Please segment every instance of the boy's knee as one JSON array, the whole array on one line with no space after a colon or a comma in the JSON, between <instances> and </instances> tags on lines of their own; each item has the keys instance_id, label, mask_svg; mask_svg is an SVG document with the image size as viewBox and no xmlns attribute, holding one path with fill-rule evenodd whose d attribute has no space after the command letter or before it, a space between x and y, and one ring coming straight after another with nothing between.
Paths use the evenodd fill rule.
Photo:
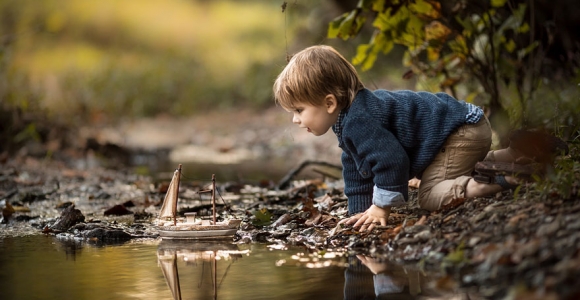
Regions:
<instances>
[{"instance_id":1,"label":"boy's knee","mask_svg":"<svg viewBox=\"0 0 580 300\"><path fill-rule=\"evenodd\" d=\"M419 198L419 204L420 208L431 211L435 211L435 210L439 209L439 204L437 201L433 201L428 198Z\"/></svg>"},{"instance_id":2,"label":"boy's knee","mask_svg":"<svg viewBox=\"0 0 580 300\"><path fill-rule=\"evenodd\" d=\"M466 198L466 188L471 177L467 176L461 176L456 179L441 183L428 190L419 191L418 201L420 208L432 211L437 210L450 203L455 199Z\"/></svg>"}]
</instances>

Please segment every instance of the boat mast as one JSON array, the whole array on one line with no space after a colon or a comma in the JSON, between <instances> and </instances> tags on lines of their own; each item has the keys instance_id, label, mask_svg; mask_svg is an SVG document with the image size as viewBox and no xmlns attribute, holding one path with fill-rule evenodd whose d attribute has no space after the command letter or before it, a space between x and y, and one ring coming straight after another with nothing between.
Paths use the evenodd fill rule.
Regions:
<instances>
[{"instance_id":1,"label":"boat mast","mask_svg":"<svg viewBox=\"0 0 580 300\"><path fill-rule=\"evenodd\" d=\"M215 179L215 174L212 174L212 194L211 199L212 203L213 221L214 226L216 223L216 214L215 195L216 188Z\"/></svg>"},{"instance_id":2,"label":"boat mast","mask_svg":"<svg viewBox=\"0 0 580 300\"><path fill-rule=\"evenodd\" d=\"M214 256L212 261L213 263L213 282L214 296L214 300L217 300L217 262L216 255L217 251L214 251L213 254ZM214 221L215 223L215 220Z\"/></svg>"},{"instance_id":3,"label":"boat mast","mask_svg":"<svg viewBox=\"0 0 580 300\"><path fill-rule=\"evenodd\" d=\"M177 209L177 205L179 192L179 186L181 174L182 166L182 164L179 164L178 166L177 173L178 171L177 182L177 187L176 189L177 193L176 198L174 202L173 214L174 226L176 226Z\"/></svg>"}]
</instances>

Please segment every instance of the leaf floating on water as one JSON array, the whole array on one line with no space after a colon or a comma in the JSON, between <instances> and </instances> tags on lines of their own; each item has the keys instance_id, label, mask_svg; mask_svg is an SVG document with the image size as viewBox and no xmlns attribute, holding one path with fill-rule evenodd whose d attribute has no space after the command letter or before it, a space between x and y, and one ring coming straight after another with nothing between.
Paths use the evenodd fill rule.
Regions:
<instances>
[{"instance_id":1,"label":"leaf floating on water","mask_svg":"<svg viewBox=\"0 0 580 300\"><path fill-rule=\"evenodd\" d=\"M25 213L31 212L30 208L27 206L12 206L12 207L14 211L14 212Z\"/></svg>"},{"instance_id":2,"label":"leaf floating on water","mask_svg":"<svg viewBox=\"0 0 580 300\"><path fill-rule=\"evenodd\" d=\"M13 208L11 204L6 201L5 204L5 205L2 209L2 218L3 216L2 222L7 222L8 218L9 218L15 213L15 209Z\"/></svg>"},{"instance_id":3,"label":"leaf floating on water","mask_svg":"<svg viewBox=\"0 0 580 300\"><path fill-rule=\"evenodd\" d=\"M47 226L45 226L42 231L42 233L47 234L54 232L54 231Z\"/></svg>"}]
</instances>

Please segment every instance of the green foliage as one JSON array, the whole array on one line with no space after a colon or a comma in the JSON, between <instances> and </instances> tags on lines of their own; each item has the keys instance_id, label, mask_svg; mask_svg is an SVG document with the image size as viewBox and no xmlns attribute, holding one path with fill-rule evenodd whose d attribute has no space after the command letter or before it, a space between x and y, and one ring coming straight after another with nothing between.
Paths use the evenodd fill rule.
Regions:
<instances>
[{"instance_id":1,"label":"green foliage","mask_svg":"<svg viewBox=\"0 0 580 300\"><path fill-rule=\"evenodd\" d=\"M31 140L40 141L40 136L36 129L36 124L32 123L26 126L22 131L15 135L13 139L15 143L20 143L27 140Z\"/></svg>"},{"instance_id":2,"label":"green foliage","mask_svg":"<svg viewBox=\"0 0 580 300\"><path fill-rule=\"evenodd\" d=\"M346 13L334 20L329 24L328 37L333 38L341 38L345 40L354 35L358 34L363 25L366 20L365 16L358 15L359 9Z\"/></svg>"},{"instance_id":3,"label":"green foliage","mask_svg":"<svg viewBox=\"0 0 580 300\"><path fill-rule=\"evenodd\" d=\"M575 139L568 143L570 147L570 155L556 160L554 168L549 170L544 178L537 180L535 191L540 193L540 198L544 199L552 197L556 197L567 200L577 198L579 194L578 191L580 187L580 132L577 127Z\"/></svg>"}]
</instances>

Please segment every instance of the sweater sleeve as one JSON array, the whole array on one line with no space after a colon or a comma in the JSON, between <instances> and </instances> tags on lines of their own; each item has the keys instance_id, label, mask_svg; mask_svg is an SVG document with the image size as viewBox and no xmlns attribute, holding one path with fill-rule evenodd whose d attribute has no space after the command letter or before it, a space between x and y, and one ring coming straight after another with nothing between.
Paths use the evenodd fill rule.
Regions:
<instances>
[{"instance_id":1,"label":"sweater sleeve","mask_svg":"<svg viewBox=\"0 0 580 300\"><path fill-rule=\"evenodd\" d=\"M407 154L402 146L394 135L383 127L377 122L370 122L368 120L354 120L359 126L349 128L365 133L363 134L344 134L349 137L345 142L345 146L348 152L353 156L355 172L353 172L353 166L350 166L350 172L355 173L366 180L364 190L372 195L372 203L380 207L404 205L408 195L408 184L410 163ZM353 180L353 174L349 177L345 176L345 195L347 192L347 186L349 192L359 191L355 187L361 183L358 181ZM375 185L370 193L368 185ZM369 179L373 183L368 183Z\"/></svg>"},{"instance_id":2,"label":"sweater sleeve","mask_svg":"<svg viewBox=\"0 0 580 300\"><path fill-rule=\"evenodd\" d=\"M342 154L343 175L345 186L344 192L348 200L348 211L350 215L366 211L372 205L373 183L372 178L364 178L358 171L354 159L344 150Z\"/></svg>"}]
</instances>

